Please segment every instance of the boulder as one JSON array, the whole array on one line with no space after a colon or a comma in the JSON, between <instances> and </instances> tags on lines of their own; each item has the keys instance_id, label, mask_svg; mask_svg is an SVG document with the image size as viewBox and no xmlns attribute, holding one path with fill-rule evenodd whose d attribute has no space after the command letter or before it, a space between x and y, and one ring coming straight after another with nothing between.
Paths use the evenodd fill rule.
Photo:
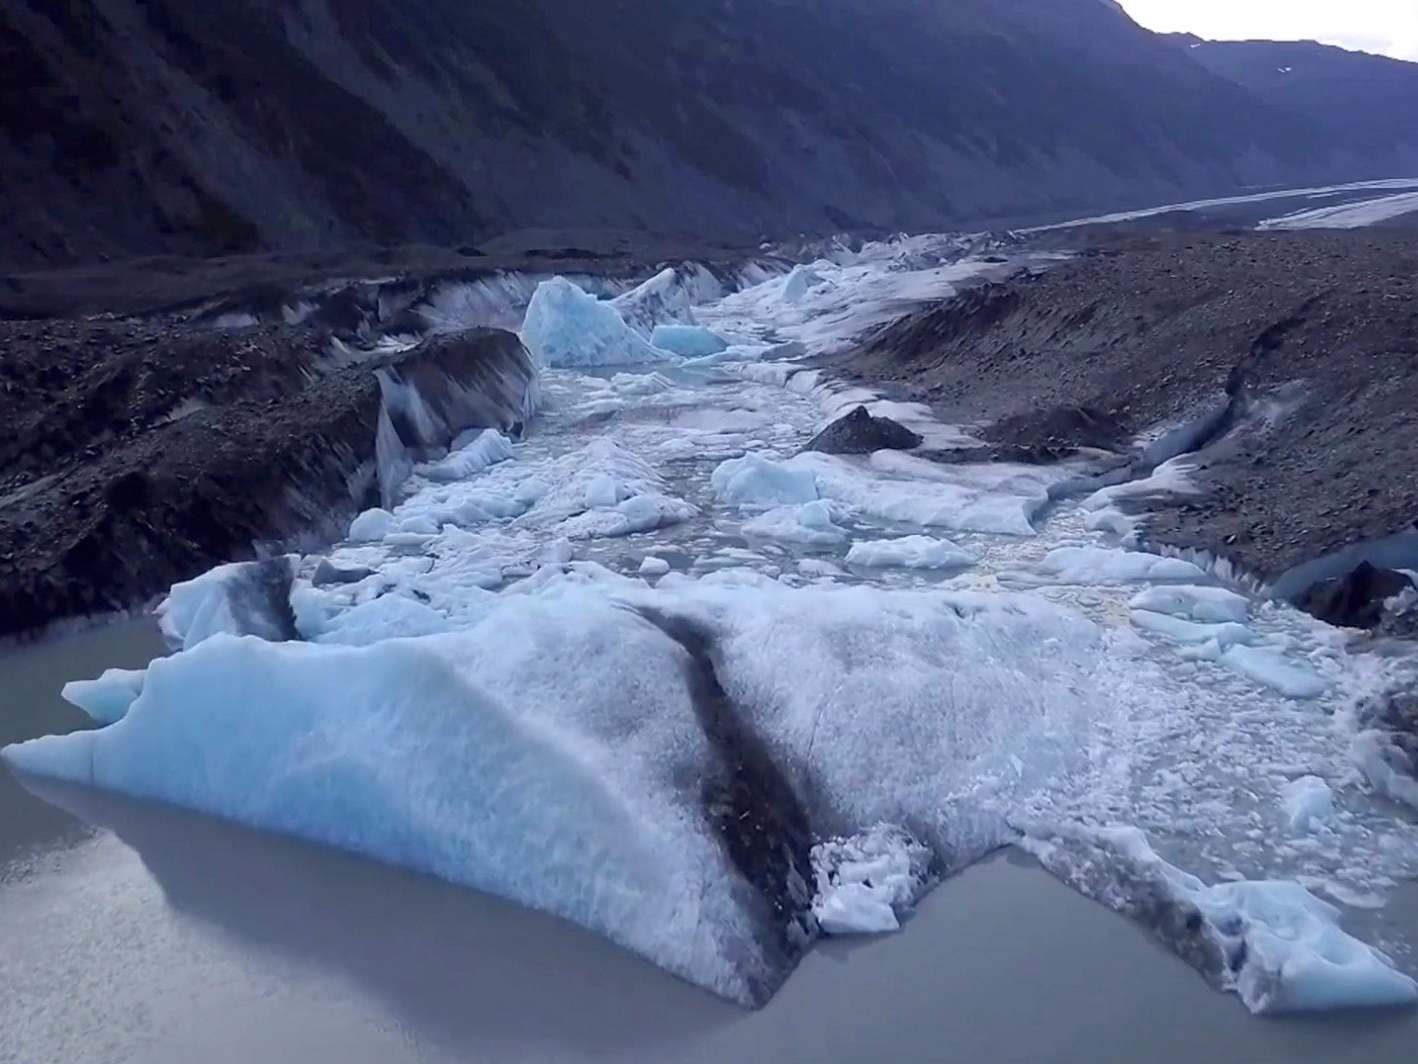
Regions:
<instances>
[{"instance_id":1,"label":"boulder","mask_svg":"<svg viewBox=\"0 0 1418 1064\"><path fill-rule=\"evenodd\" d=\"M882 450L908 450L919 446L923 441L922 437L891 419L872 416L864 406L858 406L849 413L835 421L816 435L808 444L804 450L830 454L867 454Z\"/></svg>"}]
</instances>

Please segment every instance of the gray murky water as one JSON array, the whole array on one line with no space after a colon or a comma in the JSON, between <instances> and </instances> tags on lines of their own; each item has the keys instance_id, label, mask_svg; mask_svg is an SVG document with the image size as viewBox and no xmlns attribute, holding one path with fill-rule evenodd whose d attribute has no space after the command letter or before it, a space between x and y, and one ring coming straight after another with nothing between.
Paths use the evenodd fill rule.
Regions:
<instances>
[{"instance_id":1,"label":"gray murky water","mask_svg":"<svg viewBox=\"0 0 1418 1064\"><path fill-rule=\"evenodd\" d=\"M1137 1062L1408 1062L1418 1039L1418 1014L1405 1010L1277 1020L1255 1019L1129 923L1066 889L1021 857L1007 855L971 868L930 895L901 934L870 941L821 943L767 1009L747 1014L572 926L486 896L318 848L107 794L32 784L34 793L0 771L0 1062L205 1062L766 1061ZM0 734L6 740L81 725L82 717L56 697L64 678L146 661L160 646L151 626L125 622L6 652L0 659ZM1386 918L1418 922L1418 891L1392 900Z\"/></svg>"}]
</instances>

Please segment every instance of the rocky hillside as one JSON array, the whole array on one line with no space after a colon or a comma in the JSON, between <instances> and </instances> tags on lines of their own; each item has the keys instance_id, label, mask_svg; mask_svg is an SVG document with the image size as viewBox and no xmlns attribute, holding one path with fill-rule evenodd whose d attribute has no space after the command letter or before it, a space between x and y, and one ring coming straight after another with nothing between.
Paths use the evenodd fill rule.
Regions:
<instances>
[{"instance_id":1,"label":"rocky hillside","mask_svg":"<svg viewBox=\"0 0 1418 1064\"><path fill-rule=\"evenodd\" d=\"M1210 71L1241 86L1269 104L1302 117L1325 129L1329 142L1351 146L1361 152L1382 152L1386 145L1399 145L1408 153L1418 149L1418 123L1412 119L1414 103L1418 98L1418 63L1405 62L1311 42L1205 41L1190 35L1173 36L1191 58Z\"/></svg>"},{"instance_id":2,"label":"rocky hillside","mask_svg":"<svg viewBox=\"0 0 1418 1064\"><path fill-rule=\"evenodd\" d=\"M1332 571L1367 559L1384 566L1411 567L1418 545L1418 423L1411 415L1410 383L1418 360L1418 258L1411 231L1124 235L1044 274L980 288L900 321L839 362L838 372L896 384L908 395L931 402L947 419L982 423L981 434L1008 453L1045 458L1078 445L1128 451L1133 436L1163 425L1192 424L1203 447L1190 462L1189 491L1136 495L1143 542L1205 551L1295 596Z\"/></svg>"},{"instance_id":3,"label":"rocky hillside","mask_svg":"<svg viewBox=\"0 0 1418 1064\"><path fill-rule=\"evenodd\" d=\"M1242 184L1382 176L1418 169L1418 146L1325 122L1135 26L1115 4L1089 0L632 0L420 0L69 0L0 0L0 197L0 264L26 268L150 254L329 249L411 242L459 245L518 228L615 227L738 238L844 228L919 228L1046 215L1230 189ZM1387 98L1391 114L1412 113L1418 94L1405 86Z\"/></svg>"}]
</instances>

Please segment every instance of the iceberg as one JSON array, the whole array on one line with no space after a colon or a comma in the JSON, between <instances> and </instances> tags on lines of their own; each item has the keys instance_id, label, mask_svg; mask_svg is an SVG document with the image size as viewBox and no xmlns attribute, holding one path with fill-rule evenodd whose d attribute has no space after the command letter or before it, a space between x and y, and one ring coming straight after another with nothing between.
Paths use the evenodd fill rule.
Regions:
<instances>
[{"instance_id":1,"label":"iceberg","mask_svg":"<svg viewBox=\"0 0 1418 1064\"><path fill-rule=\"evenodd\" d=\"M1027 829L1018 845L1036 856L1048 870L1090 898L1139 921L1219 987L1237 994L1253 1013L1277 1013L1349 1007L1408 1004L1418 1001L1418 983L1394 968L1388 957L1345 933L1338 925L1338 910L1293 881L1242 881L1210 885L1161 859L1135 827Z\"/></svg>"},{"instance_id":2,"label":"iceberg","mask_svg":"<svg viewBox=\"0 0 1418 1064\"><path fill-rule=\"evenodd\" d=\"M747 584L676 581L667 592L591 565L548 566L454 631L408 638L418 604L389 593L325 622L324 637L362 645L322 645L216 633L177 656L155 661L124 717L106 728L11 745L2 756L19 771L95 785L331 845L497 894L570 919L732 1000L759 1005L780 985L817 930L813 904L841 933L900 911L922 888L924 862L947 874L1009 839L1005 818L982 803L1008 797L997 785L975 796L971 781L985 774L1027 789L1067 779L1071 760L1089 756L1087 717L1106 703L1085 699L1086 679L1103 648L1092 626L1072 612L1029 597L785 587L765 578ZM910 823L912 843L857 841L811 855L812 845ZM826 874L827 893L814 892L815 870ZM358 595L354 584L329 594Z\"/></svg>"},{"instance_id":3,"label":"iceberg","mask_svg":"<svg viewBox=\"0 0 1418 1064\"><path fill-rule=\"evenodd\" d=\"M564 278L559 277L540 283L528 307L521 331L523 342L540 365L554 367L587 367L671 361L674 356L655 348L641 335L629 327L612 304L598 300Z\"/></svg>"}]
</instances>

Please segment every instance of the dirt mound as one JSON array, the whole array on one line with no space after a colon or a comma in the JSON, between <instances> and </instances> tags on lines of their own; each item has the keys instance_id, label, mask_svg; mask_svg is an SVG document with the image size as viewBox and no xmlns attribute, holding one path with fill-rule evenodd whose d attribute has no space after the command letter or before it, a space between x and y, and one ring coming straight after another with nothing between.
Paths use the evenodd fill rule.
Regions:
<instances>
[{"instance_id":1,"label":"dirt mound","mask_svg":"<svg viewBox=\"0 0 1418 1064\"><path fill-rule=\"evenodd\" d=\"M1209 551L1269 580L1305 562L1412 529L1418 516L1418 419L1412 414L1412 382L1418 372L1418 245L1408 232L1217 233L1119 239L1042 274L983 287L904 320L838 362L840 373L895 383L905 395L927 400L948 419L986 422L984 437L1003 446L1122 446L1134 434L1239 404L1251 412L1248 429L1205 451L1194 474L1204 493L1149 501L1145 534L1152 542Z\"/></svg>"}]
</instances>

